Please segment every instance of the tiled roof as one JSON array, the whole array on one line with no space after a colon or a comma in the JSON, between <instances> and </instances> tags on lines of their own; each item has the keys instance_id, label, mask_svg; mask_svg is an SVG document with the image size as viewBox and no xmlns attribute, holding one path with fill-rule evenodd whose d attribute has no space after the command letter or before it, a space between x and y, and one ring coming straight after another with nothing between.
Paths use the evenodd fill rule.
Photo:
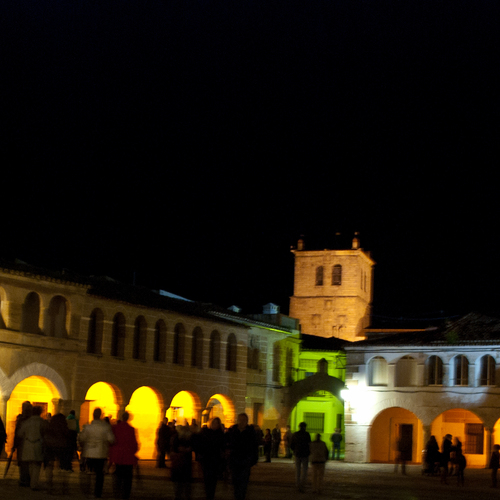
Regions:
<instances>
[{"instance_id":1,"label":"tiled roof","mask_svg":"<svg viewBox=\"0 0 500 500\"><path fill-rule=\"evenodd\" d=\"M303 350L332 351L336 351L343 350L344 347L351 344L351 342L341 339L333 337L327 338L313 335L301 334L302 343L300 348Z\"/></svg>"},{"instance_id":2,"label":"tiled roof","mask_svg":"<svg viewBox=\"0 0 500 500\"><path fill-rule=\"evenodd\" d=\"M444 325L440 327L430 328L424 331L419 331L407 332L384 335L380 337L358 342L351 344L352 348L374 346L418 346L487 345L500 345L500 319L492 316L488 316L478 313L470 313L465 316L453 322L448 322Z\"/></svg>"}]
</instances>

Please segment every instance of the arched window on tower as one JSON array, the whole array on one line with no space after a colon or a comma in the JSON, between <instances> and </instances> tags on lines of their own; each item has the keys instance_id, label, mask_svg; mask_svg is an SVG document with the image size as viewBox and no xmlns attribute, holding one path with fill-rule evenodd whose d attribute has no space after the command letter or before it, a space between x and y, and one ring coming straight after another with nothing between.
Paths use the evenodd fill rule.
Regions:
<instances>
[{"instance_id":1,"label":"arched window on tower","mask_svg":"<svg viewBox=\"0 0 500 500\"><path fill-rule=\"evenodd\" d=\"M226 371L237 371L237 343L235 335L232 332L228 337L227 343L226 360Z\"/></svg>"},{"instance_id":2,"label":"arched window on tower","mask_svg":"<svg viewBox=\"0 0 500 500\"><path fill-rule=\"evenodd\" d=\"M200 327L196 327L193 332L192 341L191 366L196 367L202 369L203 367L203 336L202 331Z\"/></svg>"},{"instance_id":3,"label":"arched window on tower","mask_svg":"<svg viewBox=\"0 0 500 500\"><path fill-rule=\"evenodd\" d=\"M22 332L31 333L35 333L37 334L42 333L39 327L40 309L40 299L38 294L34 292L30 292L26 297L22 307L21 330Z\"/></svg>"},{"instance_id":4,"label":"arched window on tower","mask_svg":"<svg viewBox=\"0 0 500 500\"><path fill-rule=\"evenodd\" d=\"M184 358L185 336L185 331L184 327L180 322L175 326L174 335L173 364L184 365Z\"/></svg>"},{"instance_id":5,"label":"arched window on tower","mask_svg":"<svg viewBox=\"0 0 500 500\"><path fill-rule=\"evenodd\" d=\"M210 339L209 363L209 368L218 369L220 368L220 335L218 331L214 330L211 334Z\"/></svg>"},{"instance_id":6,"label":"arched window on tower","mask_svg":"<svg viewBox=\"0 0 500 500\"><path fill-rule=\"evenodd\" d=\"M469 363L467 357L463 355L459 355L454 358L453 363L453 376L452 385L459 386L468 386L468 379Z\"/></svg>"},{"instance_id":7,"label":"arched window on tower","mask_svg":"<svg viewBox=\"0 0 500 500\"><path fill-rule=\"evenodd\" d=\"M103 324L104 316L102 312L99 308L95 308L92 312L89 319L89 323L87 343L87 353L94 354L101 354L102 350Z\"/></svg>"},{"instance_id":8,"label":"arched window on tower","mask_svg":"<svg viewBox=\"0 0 500 500\"><path fill-rule=\"evenodd\" d=\"M281 350L280 346L276 343L273 348L273 373L272 378L273 382L275 382L279 383L280 381L280 377L281 355Z\"/></svg>"},{"instance_id":9,"label":"arched window on tower","mask_svg":"<svg viewBox=\"0 0 500 500\"><path fill-rule=\"evenodd\" d=\"M368 367L369 381L369 386L387 386L388 382L388 378L387 361L383 357L377 356L370 360Z\"/></svg>"},{"instance_id":10,"label":"arched window on tower","mask_svg":"<svg viewBox=\"0 0 500 500\"><path fill-rule=\"evenodd\" d=\"M154 347L153 360L159 362L165 362L166 358L166 326L163 320L159 319L155 326Z\"/></svg>"},{"instance_id":11,"label":"arched window on tower","mask_svg":"<svg viewBox=\"0 0 500 500\"><path fill-rule=\"evenodd\" d=\"M111 350L111 356L120 358L124 358L125 350L126 329L126 325L125 318L123 314L119 312L114 316L113 321L112 333Z\"/></svg>"},{"instance_id":12,"label":"arched window on tower","mask_svg":"<svg viewBox=\"0 0 500 500\"><path fill-rule=\"evenodd\" d=\"M411 356L407 355L401 358L397 363L396 368L396 387L408 387L417 385L417 363L416 359Z\"/></svg>"},{"instance_id":13,"label":"arched window on tower","mask_svg":"<svg viewBox=\"0 0 500 500\"><path fill-rule=\"evenodd\" d=\"M486 355L480 358L480 373L479 386L495 386L495 377L496 365L495 361L493 357L489 355Z\"/></svg>"},{"instance_id":14,"label":"arched window on tower","mask_svg":"<svg viewBox=\"0 0 500 500\"><path fill-rule=\"evenodd\" d=\"M65 298L59 295L52 298L49 305L48 314L48 328L47 335L51 337L62 338L66 338L68 335L66 327L67 313L67 302Z\"/></svg>"},{"instance_id":15,"label":"arched window on tower","mask_svg":"<svg viewBox=\"0 0 500 500\"><path fill-rule=\"evenodd\" d=\"M443 364L442 359L438 356L433 355L428 358L426 362L425 368L426 372L426 385L436 385L440 386L443 385Z\"/></svg>"},{"instance_id":16,"label":"arched window on tower","mask_svg":"<svg viewBox=\"0 0 500 500\"><path fill-rule=\"evenodd\" d=\"M146 360L147 331L147 324L145 319L142 315L136 318L134 329L133 348L133 359Z\"/></svg>"},{"instance_id":17,"label":"arched window on tower","mask_svg":"<svg viewBox=\"0 0 500 500\"><path fill-rule=\"evenodd\" d=\"M322 265L316 268L316 274L315 285L318 286L322 286L323 284L323 274L324 274Z\"/></svg>"},{"instance_id":18,"label":"arched window on tower","mask_svg":"<svg viewBox=\"0 0 500 500\"><path fill-rule=\"evenodd\" d=\"M333 267L332 274L332 285L336 285L338 286L342 284L342 266L338 264Z\"/></svg>"}]
</instances>

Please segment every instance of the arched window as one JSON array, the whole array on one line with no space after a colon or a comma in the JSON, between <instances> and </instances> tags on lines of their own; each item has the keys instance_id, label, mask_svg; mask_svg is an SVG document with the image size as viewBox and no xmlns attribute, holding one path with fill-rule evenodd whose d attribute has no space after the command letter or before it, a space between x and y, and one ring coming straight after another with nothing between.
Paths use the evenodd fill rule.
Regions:
<instances>
[{"instance_id":1,"label":"arched window","mask_svg":"<svg viewBox=\"0 0 500 500\"><path fill-rule=\"evenodd\" d=\"M185 330L183 325L180 323L175 326L174 335L173 364L184 365L185 340Z\"/></svg>"},{"instance_id":2,"label":"arched window","mask_svg":"<svg viewBox=\"0 0 500 500\"><path fill-rule=\"evenodd\" d=\"M234 333L230 333L227 340L226 361L226 371L237 371L237 342Z\"/></svg>"},{"instance_id":3,"label":"arched window","mask_svg":"<svg viewBox=\"0 0 500 500\"><path fill-rule=\"evenodd\" d=\"M459 355L454 358L453 374L454 376L453 385L458 386L468 386L468 379L469 363L467 358L463 355Z\"/></svg>"},{"instance_id":4,"label":"arched window","mask_svg":"<svg viewBox=\"0 0 500 500\"><path fill-rule=\"evenodd\" d=\"M49 305L48 314L48 324L47 335L51 337L62 338L66 338L68 335L66 327L67 311L66 299L59 295L52 298Z\"/></svg>"},{"instance_id":5,"label":"arched window","mask_svg":"<svg viewBox=\"0 0 500 500\"><path fill-rule=\"evenodd\" d=\"M220 335L218 331L214 330L211 334L210 339L209 365L210 368L219 369L220 367Z\"/></svg>"},{"instance_id":6,"label":"arched window","mask_svg":"<svg viewBox=\"0 0 500 500\"><path fill-rule=\"evenodd\" d=\"M402 387L417 386L417 363L416 359L410 356L406 355L401 358L397 363L396 368L396 387Z\"/></svg>"},{"instance_id":7,"label":"arched window","mask_svg":"<svg viewBox=\"0 0 500 500\"><path fill-rule=\"evenodd\" d=\"M191 366L197 367L201 369L203 368L203 336L202 331L200 327L196 327L193 332L192 343L191 362Z\"/></svg>"},{"instance_id":8,"label":"arched window","mask_svg":"<svg viewBox=\"0 0 500 500\"><path fill-rule=\"evenodd\" d=\"M495 386L495 377L496 365L495 361L493 357L489 355L486 355L480 358L480 373L479 386Z\"/></svg>"},{"instance_id":9,"label":"arched window","mask_svg":"<svg viewBox=\"0 0 500 500\"><path fill-rule=\"evenodd\" d=\"M39 326L40 310L40 299L37 293L31 291L26 297L22 307L21 330L22 332L39 334L42 333Z\"/></svg>"},{"instance_id":10,"label":"arched window","mask_svg":"<svg viewBox=\"0 0 500 500\"><path fill-rule=\"evenodd\" d=\"M443 385L443 363L441 358L437 356L430 356L426 362L426 385Z\"/></svg>"},{"instance_id":11,"label":"arched window","mask_svg":"<svg viewBox=\"0 0 500 500\"><path fill-rule=\"evenodd\" d=\"M322 286L323 284L323 268L324 267L320 266L316 268L316 276L315 285L318 286Z\"/></svg>"},{"instance_id":12,"label":"arched window","mask_svg":"<svg viewBox=\"0 0 500 500\"><path fill-rule=\"evenodd\" d=\"M280 382L280 374L281 354L281 350L280 346L276 343L273 348L273 373L272 378L273 382Z\"/></svg>"},{"instance_id":13,"label":"arched window","mask_svg":"<svg viewBox=\"0 0 500 500\"><path fill-rule=\"evenodd\" d=\"M114 316L113 320L111 348L111 356L120 358L124 358L125 350L126 328L126 323L125 318L123 314L119 312Z\"/></svg>"},{"instance_id":14,"label":"arched window","mask_svg":"<svg viewBox=\"0 0 500 500\"><path fill-rule=\"evenodd\" d=\"M333 267L332 274L332 285L341 285L342 281L342 266L340 265L336 265Z\"/></svg>"},{"instance_id":15,"label":"arched window","mask_svg":"<svg viewBox=\"0 0 500 500\"><path fill-rule=\"evenodd\" d=\"M369 386L387 386L388 382L388 378L387 361L383 357L377 356L370 360L368 368L369 378Z\"/></svg>"},{"instance_id":16,"label":"arched window","mask_svg":"<svg viewBox=\"0 0 500 500\"><path fill-rule=\"evenodd\" d=\"M103 326L103 321L104 317L102 311L97 308L92 311L90 316L89 323L87 343L87 353L94 354L101 354L102 350Z\"/></svg>"},{"instance_id":17,"label":"arched window","mask_svg":"<svg viewBox=\"0 0 500 500\"><path fill-rule=\"evenodd\" d=\"M142 315L138 317L137 316L134 327L133 350L133 359L146 360L147 330L147 324L145 319Z\"/></svg>"},{"instance_id":18,"label":"arched window","mask_svg":"<svg viewBox=\"0 0 500 500\"><path fill-rule=\"evenodd\" d=\"M154 361L161 362L165 362L166 358L166 326L163 320L159 319L155 325L154 346L154 350L153 357Z\"/></svg>"},{"instance_id":19,"label":"arched window","mask_svg":"<svg viewBox=\"0 0 500 500\"><path fill-rule=\"evenodd\" d=\"M257 336L249 336L249 343L247 349L247 368L252 369L259 369L259 358L260 356L259 339Z\"/></svg>"}]
</instances>

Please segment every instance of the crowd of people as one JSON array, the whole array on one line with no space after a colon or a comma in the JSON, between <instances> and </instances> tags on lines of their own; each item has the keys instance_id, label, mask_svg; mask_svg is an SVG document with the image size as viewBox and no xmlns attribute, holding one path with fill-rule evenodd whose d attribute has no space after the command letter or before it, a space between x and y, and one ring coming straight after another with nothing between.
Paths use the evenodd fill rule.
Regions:
<instances>
[{"instance_id":1,"label":"crowd of people","mask_svg":"<svg viewBox=\"0 0 500 500\"><path fill-rule=\"evenodd\" d=\"M440 449L435 436L431 436L426 445L425 452L425 467L424 472L430 475L440 475L442 483L448 484L448 476L453 475L457 476L457 484L464 486L464 472L467 464L462 449L462 444L458 437L455 437L452 443L452 435L446 434L444 438Z\"/></svg>"},{"instance_id":2,"label":"crowd of people","mask_svg":"<svg viewBox=\"0 0 500 500\"><path fill-rule=\"evenodd\" d=\"M326 461L329 457L328 447L318 434L313 442L304 422L300 424L299 431L293 433L288 425L283 435L278 424L264 434L259 426L249 425L247 414L238 415L236 424L226 429L218 417L213 418L208 424L200 428L195 420L181 424L164 418L156 433L157 467L166 468L168 459L174 488L175 500L190 499L193 474L193 461L200 463L207 500L214 500L218 481L232 481L235 500L245 500L251 467L258 462L261 446L268 463L273 458L277 458L282 440L286 459L294 456L297 472L297 491L304 491L310 460L313 471L313 492L321 492ZM67 493L67 473L73 472L73 465L78 459L80 471L94 477L93 496L98 499L102 495L105 473L113 471L113 489L115 498L128 499L131 494L134 466L138 464L137 454L139 447L135 430L129 423L129 414L125 411L118 422L103 416L100 408L94 408L92 421L80 430L78 421L73 410L66 416L61 413L42 415L42 408L27 401L22 404L22 410L16 421L14 443L10 456L17 450L17 464L19 468L19 486L38 490L40 471L44 468L49 492L53 492L55 487L62 487L63 493ZM331 438L335 452L341 440L340 428ZM7 436L3 424L0 419L0 445L5 445ZM56 486L53 473L56 468L59 472Z\"/></svg>"}]
</instances>

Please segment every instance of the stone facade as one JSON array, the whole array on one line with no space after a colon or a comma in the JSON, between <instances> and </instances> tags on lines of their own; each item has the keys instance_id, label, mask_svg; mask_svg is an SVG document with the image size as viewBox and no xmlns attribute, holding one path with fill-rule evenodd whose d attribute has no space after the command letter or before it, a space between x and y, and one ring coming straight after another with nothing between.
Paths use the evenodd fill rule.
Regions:
<instances>
[{"instance_id":1,"label":"stone facade","mask_svg":"<svg viewBox=\"0 0 500 500\"><path fill-rule=\"evenodd\" d=\"M351 341L364 339L364 328L369 326L373 293L372 288L374 262L367 253L358 247L357 238L353 242L353 248L348 250L334 250L306 251L300 241L296 250L291 250L295 258L294 283L294 293L290 300L290 316L299 318L302 331L307 334L325 337L334 337Z\"/></svg>"}]
</instances>

